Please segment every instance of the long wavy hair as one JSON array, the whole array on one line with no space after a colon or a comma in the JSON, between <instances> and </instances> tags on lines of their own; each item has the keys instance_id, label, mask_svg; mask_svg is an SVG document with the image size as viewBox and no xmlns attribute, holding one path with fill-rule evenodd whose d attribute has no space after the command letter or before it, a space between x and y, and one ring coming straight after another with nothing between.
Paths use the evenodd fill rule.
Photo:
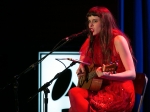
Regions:
<instances>
[{"instance_id":1,"label":"long wavy hair","mask_svg":"<svg viewBox=\"0 0 150 112\"><path fill-rule=\"evenodd\" d=\"M100 63L102 64L105 63L109 63L111 60L111 56L113 52L112 45L111 46L114 37L117 35L123 35L126 40L127 40L132 56L133 56L134 58L132 49L130 45L130 41L126 35L120 30L119 29L112 14L107 8L98 6L94 6L96 7L92 7L88 12L86 16L87 20L87 28L88 26L88 17L93 16L97 16L101 19L100 20L101 25L100 23L101 30L99 34L99 41L101 52L102 59L100 60L104 60ZM88 50L89 51L90 49L92 57L93 59L94 51L94 43L93 43L95 38L92 36L94 35L90 35L90 42Z\"/></svg>"}]
</instances>

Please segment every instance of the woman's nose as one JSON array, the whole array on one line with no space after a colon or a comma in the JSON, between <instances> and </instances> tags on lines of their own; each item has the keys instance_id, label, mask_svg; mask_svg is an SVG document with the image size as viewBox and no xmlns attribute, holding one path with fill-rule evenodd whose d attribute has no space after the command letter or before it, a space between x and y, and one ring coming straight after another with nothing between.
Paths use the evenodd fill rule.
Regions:
<instances>
[{"instance_id":1,"label":"woman's nose","mask_svg":"<svg viewBox=\"0 0 150 112\"><path fill-rule=\"evenodd\" d=\"M90 24L89 22L89 27L92 27L93 25L92 21Z\"/></svg>"}]
</instances>

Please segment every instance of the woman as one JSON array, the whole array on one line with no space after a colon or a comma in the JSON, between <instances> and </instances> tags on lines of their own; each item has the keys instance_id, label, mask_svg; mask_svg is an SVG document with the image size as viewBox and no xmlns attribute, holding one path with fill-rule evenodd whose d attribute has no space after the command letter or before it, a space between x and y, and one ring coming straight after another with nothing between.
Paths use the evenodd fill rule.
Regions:
<instances>
[{"instance_id":1,"label":"woman","mask_svg":"<svg viewBox=\"0 0 150 112\"><path fill-rule=\"evenodd\" d=\"M70 106L69 112L131 112L134 105L135 100L135 96L133 83L132 80L135 79L136 75L134 63L134 59L131 46L130 45L129 40L125 34L119 30L111 13L108 9L104 7L100 7L96 6L96 7L91 8L87 14L87 25L91 32L88 36L88 37L82 46L80 50L81 53L80 60L90 63L95 68L96 76L98 79L102 79L102 84L101 88L97 91L92 91L88 89L85 89L81 87L75 87L70 89L69 91L69 95L71 107ZM102 70L102 66L105 65L109 65L110 63L111 62L116 62L118 63L118 67L115 73L111 71L107 72ZM87 71L84 65L80 64L79 68L78 68L76 73L78 74L79 79L88 72Z\"/></svg>"}]
</instances>

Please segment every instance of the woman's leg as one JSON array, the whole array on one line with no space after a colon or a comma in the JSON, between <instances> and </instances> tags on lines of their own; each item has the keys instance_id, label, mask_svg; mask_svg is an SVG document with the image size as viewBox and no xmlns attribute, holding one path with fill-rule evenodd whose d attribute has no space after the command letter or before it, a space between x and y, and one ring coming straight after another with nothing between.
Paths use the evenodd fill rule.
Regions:
<instances>
[{"instance_id":1,"label":"woman's leg","mask_svg":"<svg viewBox=\"0 0 150 112\"><path fill-rule=\"evenodd\" d=\"M84 89L77 87L73 87L75 88L71 88L69 91L69 95L71 107L69 111L70 112L89 112L89 102L87 101L88 95L88 91L85 89Z\"/></svg>"},{"instance_id":2,"label":"woman's leg","mask_svg":"<svg viewBox=\"0 0 150 112\"><path fill-rule=\"evenodd\" d=\"M70 106L69 112L73 112L71 107Z\"/></svg>"}]
</instances>

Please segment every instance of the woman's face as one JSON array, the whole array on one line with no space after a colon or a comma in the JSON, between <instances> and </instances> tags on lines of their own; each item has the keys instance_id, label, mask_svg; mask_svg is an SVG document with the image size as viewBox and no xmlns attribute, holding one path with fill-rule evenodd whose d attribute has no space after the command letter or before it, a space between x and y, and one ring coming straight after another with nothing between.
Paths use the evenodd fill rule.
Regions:
<instances>
[{"instance_id":1,"label":"woman's face","mask_svg":"<svg viewBox=\"0 0 150 112\"><path fill-rule=\"evenodd\" d=\"M94 36L100 33L101 28L100 25L100 18L97 16L89 16L88 19L88 25L89 29L93 32L93 36Z\"/></svg>"}]
</instances>

